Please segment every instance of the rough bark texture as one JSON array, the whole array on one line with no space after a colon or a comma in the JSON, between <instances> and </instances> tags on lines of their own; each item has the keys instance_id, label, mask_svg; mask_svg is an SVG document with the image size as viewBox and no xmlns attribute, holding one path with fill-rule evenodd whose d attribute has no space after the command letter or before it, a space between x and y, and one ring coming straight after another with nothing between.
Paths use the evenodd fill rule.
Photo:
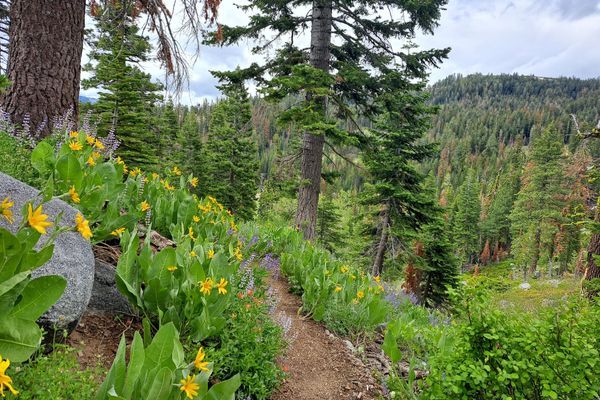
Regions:
<instances>
[{"instance_id":1,"label":"rough bark texture","mask_svg":"<svg viewBox=\"0 0 600 400\"><path fill-rule=\"evenodd\" d=\"M50 125L54 117L62 115L72 108L76 119L77 116L85 13L85 0L13 0L11 4L10 17L10 37L8 67L8 77L12 84L10 88L2 97L1 107L11 115L13 122L21 124L27 114L31 117L31 129L35 130L43 124ZM44 136L50 133L49 125L38 134Z\"/></svg>"},{"instance_id":2,"label":"rough bark texture","mask_svg":"<svg viewBox=\"0 0 600 400\"><path fill-rule=\"evenodd\" d=\"M386 206L381 215L382 222L381 223L381 229L380 238L375 257L372 269L372 273L374 276L378 276L382 273L384 257L388 239L389 231L388 227L389 223L389 210L387 206Z\"/></svg>"},{"instance_id":3,"label":"rough bark texture","mask_svg":"<svg viewBox=\"0 0 600 400\"><path fill-rule=\"evenodd\" d=\"M296 217L296 224L303 232L305 239L310 240L314 239L316 232L316 224L322 166L322 157L325 137L305 132L303 138L303 145L301 167L301 175L302 181L298 195L298 207ZM314 0L312 14L310 63L313 67L328 71L330 63L330 52L332 21L332 0ZM324 114L326 111L326 99L313 99L313 101L322 101Z\"/></svg>"},{"instance_id":4,"label":"rough bark texture","mask_svg":"<svg viewBox=\"0 0 600 400\"><path fill-rule=\"evenodd\" d=\"M538 227L536 231L535 238L534 248L534 252L529 272L531 273L529 274L533 274L536 272L540 254L541 234L541 229Z\"/></svg>"},{"instance_id":5,"label":"rough bark texture","mask_svg":"<svg viewBox=\"0 0 600 400\"><path fill-rule=\"evenodd\" d=\"M587 265L585 271L584 276L586 280L592 280L590 279L600 278L600 267L596 263L594 256L600 256L600 233L596 232L591 236L587 251ZM595 222L600 222L600 211L596 205L597 208L595 214Z\"/></svg>"}]
</instances>

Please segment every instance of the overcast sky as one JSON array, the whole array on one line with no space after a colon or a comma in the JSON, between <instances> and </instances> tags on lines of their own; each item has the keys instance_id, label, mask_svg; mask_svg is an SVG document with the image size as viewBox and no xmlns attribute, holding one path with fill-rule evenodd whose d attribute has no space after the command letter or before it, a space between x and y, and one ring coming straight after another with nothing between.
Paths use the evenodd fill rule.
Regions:
<instances>
[{"instance_id":1,"label":"overcast sky","mask_svg":"<svg viewBox=\"0 0 600 400\"><path fill-rule=\"evenodd\" d=\"M467 74L479 72L486 73L517 73L551 77L570 76L585 78L595 78L600 76L600 0L450 0L433 36L419 35L416 41L422 48L452 47L449 59L442 64L441 68L431 71L431 83L453 73ZM232 69L239 65L245 66L255 60L249 51L250 43L238 47L222 48L203 48L201 53L190 74L190 90L182 94L180 101L185 104L194 104L205 99L213 99L219 96L219 92L215 87L215 81L208 71ZM243 24L248 18L233 6L234 0L223 0L219 19L227 25ZM156 63L144 66L157 79L163 79L163 74ZM81 92L94 98L95 90Z\"/></svg>"}]
</instances>

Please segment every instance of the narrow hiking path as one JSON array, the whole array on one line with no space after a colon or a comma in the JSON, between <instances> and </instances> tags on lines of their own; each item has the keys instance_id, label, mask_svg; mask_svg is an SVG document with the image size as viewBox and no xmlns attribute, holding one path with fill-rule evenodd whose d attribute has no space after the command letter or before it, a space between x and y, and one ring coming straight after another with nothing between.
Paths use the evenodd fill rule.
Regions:
<instances>
[{"instance_id":1,"label":"narrow hiking path","mask_svg":"<svg viewBox=\"0 0 600 400\"><path fill-rule=\"evenodd\" d=\"M375 380L361 361L354 356L341 339L328 332L324 326L310 319L305 319L297 313L302 303L299 297L289 292L289 285L282 276L278 279L270 278L269 283L277 300L274 315L277 322L284 326L285 334L289 344L285 356L280 363L289 376L270 400L323 400L376 399L379 392Z\"/></svg>"}]
</instances>

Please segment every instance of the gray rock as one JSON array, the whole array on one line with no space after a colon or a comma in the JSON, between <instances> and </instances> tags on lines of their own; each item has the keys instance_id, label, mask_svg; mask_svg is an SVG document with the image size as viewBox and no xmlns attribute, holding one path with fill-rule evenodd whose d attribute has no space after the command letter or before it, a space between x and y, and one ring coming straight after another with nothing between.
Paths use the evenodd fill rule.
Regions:
<instances>
[{"instance_id":1,"label":"gray rock","mask_svg":"<svg viewBox=\"0 0 600 400\"><path fill-rule=\"evenodd\" d=\"M94 278L94 257L91 244L77 232L70 231L63 233L56 238L53 256L47 263L31 273L35 277L50 275L62 275L67 281L67 286L62 296L56 304L42 316L38 322L51 329L66 329L70 331L75 328L80 318L86 309L91 295ZM10 225L4 219L0 219L0 226L14 232L22 219L21 210L26 202L33 199L38 203L42 200L38 190L26 184L0 172L0 201L8 196L14 203L13 211L15 223ZM49 220L54 221L57 215L62 212L61 226L73 227L75 223L75 217L78 211L60 199L54 199L43 205L43 212L49 215ZM49 236L43 234L37 247L43 245ZM49 229L48 234L53 230Z\"/></svg>"},{"instance_id":2,"label":"gray rock","mask_svg":"<svg viewBox=\"0 0 600 400\"><path fill-rule=\"evenodd\" d=\"M113 314L126 314L130 315L134 314L127 299L118 290L116 286L115 277L116 271L114 266L100 260L96 260L94 281L91 298L88 307L88 311L105 312Z\"/></svg>"}]
</instances>

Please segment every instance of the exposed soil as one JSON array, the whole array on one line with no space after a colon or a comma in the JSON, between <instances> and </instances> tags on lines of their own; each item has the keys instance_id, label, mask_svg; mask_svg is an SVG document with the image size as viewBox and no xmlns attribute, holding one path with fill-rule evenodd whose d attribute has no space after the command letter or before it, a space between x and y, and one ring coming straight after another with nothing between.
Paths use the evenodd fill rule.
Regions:
<instances>
[{"instance_id":1,"label":"exposed soil","mask_svg":"<svg viewBox=\"0 0 600 400\"><path fill-rule=\"evenodd\" d=\"M116 353L122 334L125 334L127 343L131 342L134 332L142 329L140 322L129 317L116 317L112 315L100 313L86 313L82 318L74 332L67 338L67 344L77 349L77 353L79 362L82 367L93 367L99 364L104 366L110 368Z\"/></svg>"},{"instance_id":2,"label":"exposed soil","mask_svg":"<svg viewBox=\"0 0 600 400\"><path fill-rule=\"evenodd\" d=\"M324 326L312 320L304 318L297 313L302 303L299 297L289 293L289 285L282 279L270 279L270 284L273 289L278 300L274 315L281 321L281 315L291 323L286 335L289 345L284 359L280 361L282 367L289 375L277 392L272 396L271 400L317 400L376 399L379 392L378 386L365 365L353 355L342 339L338 338L327 331Z\"/></svg>"}]
</instances>

